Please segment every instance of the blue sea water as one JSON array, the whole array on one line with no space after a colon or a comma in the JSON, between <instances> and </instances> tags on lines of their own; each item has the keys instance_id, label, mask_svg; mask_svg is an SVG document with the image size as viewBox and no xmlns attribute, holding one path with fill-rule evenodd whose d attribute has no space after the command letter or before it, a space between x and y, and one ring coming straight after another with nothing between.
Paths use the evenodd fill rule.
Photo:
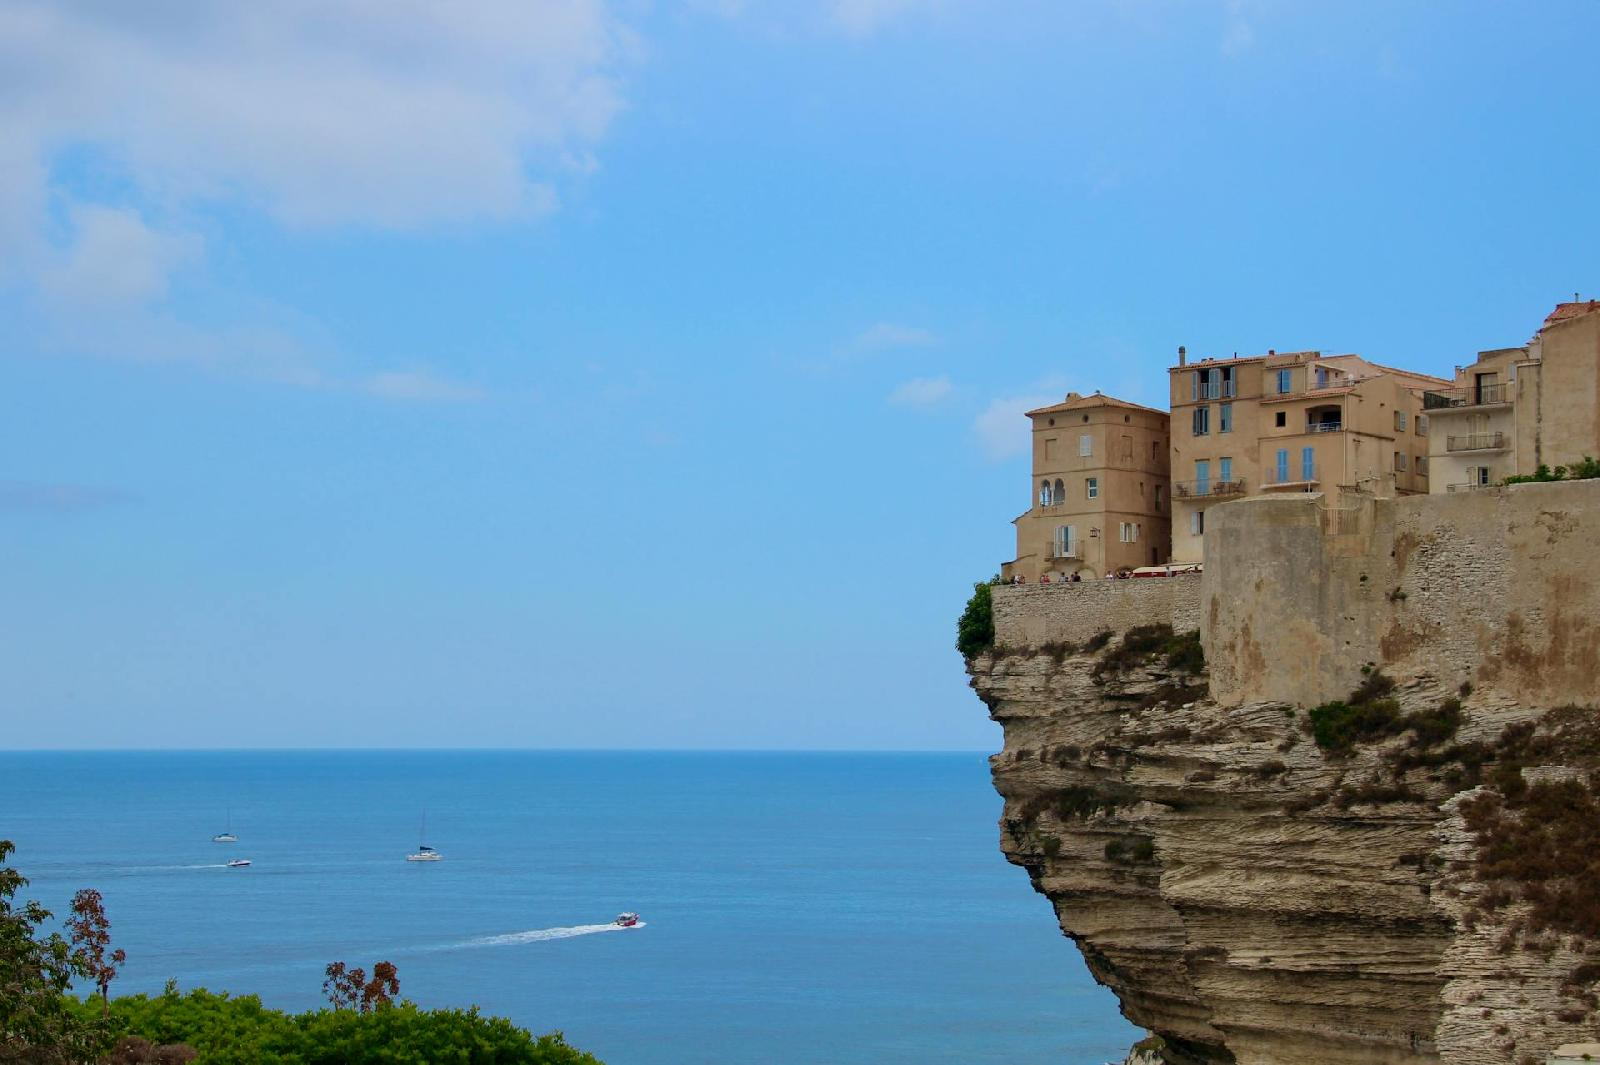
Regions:
<instances>
[{"instance_id":1,"label":"blue sea water","mask_svg":"<svg viewBox=\"0 0 1600 1065\"><path fill-rule=\"evenodd\" d=\"M1119 1057L1137 1036L1056 928L1049 905L997 851L998 802L979 754L334 752L0 753L0 836L18 844L13 863L33 881L27 893L61 913L77 887L99 887L128 963L116 992L159 991L165 981L261 996L268 1005L295 1010L320 1005L322 970L329 961L396 963L405 996L428 1006L475 1004L539 1031L557 1029L611 1065L1095 1065ZM426 808L428 840L446 859L436 864L406 863ZM628 931L597 930L623 909L640 911L646 927ZM238 844L210 843L229 813ZM248 870L221 867L229 857L250 857Z\"/></svg>"}]
</instances>

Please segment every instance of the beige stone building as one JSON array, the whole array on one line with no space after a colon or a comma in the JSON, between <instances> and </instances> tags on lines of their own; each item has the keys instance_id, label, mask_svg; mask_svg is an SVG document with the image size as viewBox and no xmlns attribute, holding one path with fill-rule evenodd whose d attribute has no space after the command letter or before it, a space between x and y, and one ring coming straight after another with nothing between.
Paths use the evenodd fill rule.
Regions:
<instances>
[{"instance_id":1,"label":"beige stone building","mask_svg":"<svg viewBox=\"0 0 1600 1065\"><path fill-rule=\"evenodd\" d=\"M1332 492L1342 487L1383 496L1427 493L1429 485L1429 424L1423 413L1423 392L1449 384L1443 379L1377 365L1354 355L1325 356L1315 350L1189 362L1181 347L1178 365L1170 369L1173 562L1197 562L1202 560L1206 512L1213 505L1245 496L1276 492Z\"/></svg>"},{"instance_id":2,"label":"beige stone building","mask_svg":"<svg viewBox=\"0 0 1600 1065\"><path fill-rule=\"evenodd\" d=\"M1457 368L1451 387L1425 392L1425 410L1434 428L1430 438L1431 492L1446 492L1493 486L1508 476L1532 474L1540 465L1567 465L1588 456L1600 457L1600 301L1559 303L1527 346L1482 351L1474 364Z\"/></svg>"},{"instance_id":3,"label":"beige stone building","mask_svg":"<svg viewBox=\"0 0 1600 1065\"><path fill-rule=\"evenodd\" d=\"M1170 553L1169 420L1167 413L1096 393L1089 397L1070 392L1062 403L1030 411L1033 445L1032 506L1014 521L1017 532L1017 557L1002 566L1002 577L1035 582L1047 574L1055 582L1078 572L1085 579L1166 561Z\"/></svg>"}]
</instances>

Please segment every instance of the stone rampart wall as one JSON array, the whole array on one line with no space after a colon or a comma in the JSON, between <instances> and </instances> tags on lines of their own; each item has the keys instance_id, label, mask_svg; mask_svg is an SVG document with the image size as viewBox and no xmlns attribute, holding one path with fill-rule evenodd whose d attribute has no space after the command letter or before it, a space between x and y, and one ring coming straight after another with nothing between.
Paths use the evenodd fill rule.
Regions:
<instances>
[{"instance_id":1,"label":"stone rampart wall","mask_svg":"<svg viewBox=\"0 0 1600 1065\"><path fill-rule=\"evenodd\" d=\"M1420 680L1451 692L1464 683L1492 688L1523 702L1552 705L1591 701L1600 655L1600 481L1520 485L1452 494L1383 499L1345 497L1343 508L1319 495L1250 498L1208 509L1202 597L1205 615L1201 626L1214 697L1227 706L1260 699L1312 705L1344 697L1360 682L1362 665L1372 662L1403 681Z\"/></svg>"},{"instance_id":2,"label":"stone rampart wall","mask_svg":"<svg viewBox=\"0 0 1600 1065\"><path fill-rule=\"evenodd\" d=\"M993 589L993 610L997 644L1011 648L1032 647L1054 642L1080 644L1105 629L1119 633L1138 625L1168 623L1178 632L1195 630L1200 624L1201 580L1198 575L1184 574L1164 577L1111 580L1101 579L1043 585L999 586Z\"/></svg>"}]
</instances>

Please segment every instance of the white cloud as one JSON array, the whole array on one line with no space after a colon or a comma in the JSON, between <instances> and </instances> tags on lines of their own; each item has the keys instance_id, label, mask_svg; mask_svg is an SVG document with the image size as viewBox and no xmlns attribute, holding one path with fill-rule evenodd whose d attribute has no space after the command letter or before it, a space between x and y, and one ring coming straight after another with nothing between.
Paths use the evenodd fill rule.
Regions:
<instances>
[{"instance_id":1,"label":"white cloud","mask_svg":"<svg viewBox=\"0 0 1600 1065\"><path fill-rule=\"evenodd\" d=\"M426 371L414 370L410 371L391 371L371 375L362 384L362 390L372 395L387 399L430 402L457 402L479 400L487 395L480 387L434 375Z\"/></svg>"},{"instance_id":2,"label":"white cloud","mask_svg":"<svg viewBox=\"0 0 1600 1065\"><path fill-rule=\"evenodd\" d=\"M147 303L165 296L172 271L199 256L200 240L192 234L160 232L150 227L136 210L77 203L69 209L74 238L67 248L55 254L40 272L40 286L50 297L78 308L115 306Z\"/></svg>"},{"instance_id":3,"label":"white cloud","mask_svg":"<svg viewBox=\"0 0 1600 1065\"><path fill-rule=\"evenodd\" d=\"M550 209L556 196L548 180L602 136L622 105L617 72L632 50L630 38L598 0L486 0L440 5L420 0L282 0L266 5L107 4L84 0L0 0L0 117L25 167L8 174L0 216L38 205L40 172L58 146L87 147L104 155L141 194L161 200L246 203L290 224L406 227L479 218L527 217Z\"/></svg>"},{"instance_id":4,"label":"white cloud","mask_svg":"<svg viewBox=\"0 0 1600 1065\"><path fill-rule=\"evenodd\" d=\"M927 329L879 321L852 338L849 346L856 351L877 351L897 348L934 346L940 339Z\"/></svg>"},{"instance_id":5,"label":"white cloud","mask_svg":"<svg viewBox=\"0 0 1600 1065\"><path fill-rule=\"evenodd\" d=\"M871 36L887 24L921 8L932 6L927 0L832 0L830 13L833 23L849 36L860 38Z\"/></svg>"},{"instance_id":6,"label":"white cloud","mask_svg":"<svg viewBox=\"0 0 1600 1065\"><path fill-rule=\"evenodd\" d=\"M120 490L100 487L68 484L54 484L8 480L0 480L0 513L70 513L98 509L130 502L135 497Z\"/></svg>"},{"instance_id":7,"label":"white cloud","mask_svg":"<svg viewBox=\"0 0 1600 1065\"><path fill-rule=\"evenodd\" d=\"M997 461L1027 453L1030 445L1031 425L1024 412L1061 401L1061 393L1042 393L996 398L974 419L973 432L981 449L988 458Z\"/></svg>"},{"instance_id":8,"label":"white cloud","mask_svg":"<svg viewBox=\"0 0 1600 1065\"><path fill-rule=\"evenodd\" d=\"M1255 41L1255 32L1245 0L1229 0L1227 7L1227 20L1220 48L1223 55L1229 57L1236 57L1251 49Z\"/></svg>"},{"instance_id":9,"label":"white cloud","mask_svg":"<svg viewBox=\"0 0 1600 1065\"><path fill-rule=\"evenodd\" d=\"M888 397L888 402L893 405L918 408L928 408L936 405L950 393L952 386L947 376L942 375L934 378L917 378L906 381L894 389Z\"/></svg>"}]
</instances>

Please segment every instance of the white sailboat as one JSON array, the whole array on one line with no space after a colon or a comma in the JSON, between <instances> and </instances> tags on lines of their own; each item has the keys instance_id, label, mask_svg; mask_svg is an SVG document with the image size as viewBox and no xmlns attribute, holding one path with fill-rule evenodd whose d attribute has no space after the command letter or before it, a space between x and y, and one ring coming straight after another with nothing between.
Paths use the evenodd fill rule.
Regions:
<instances>
[{"instance_id":1,"label":"white sailboat","mask_svg":"<svg viewBox=\"0 0 1600 1065\"><path fill-rule=\"evenodd\" d=\"M211 838L214 843L234 843L238 841L238 837L231 832L231 809L227 812L226 829L223 833L215 835Z\"/></svg>"},{"instance_id":2,"label":"white sailboat","mask_svg":"<svg viewBox=\"0 0 1600 1065\"><path fill-rule=\"evenodd\" d=\"M424 843L419 843L418 850L406 856L406 862L432 862L442 860L442 855L432 847ZM422 817L419 839L426 839L426 815L424 810Z\"/></svg>"}]
</instances>

